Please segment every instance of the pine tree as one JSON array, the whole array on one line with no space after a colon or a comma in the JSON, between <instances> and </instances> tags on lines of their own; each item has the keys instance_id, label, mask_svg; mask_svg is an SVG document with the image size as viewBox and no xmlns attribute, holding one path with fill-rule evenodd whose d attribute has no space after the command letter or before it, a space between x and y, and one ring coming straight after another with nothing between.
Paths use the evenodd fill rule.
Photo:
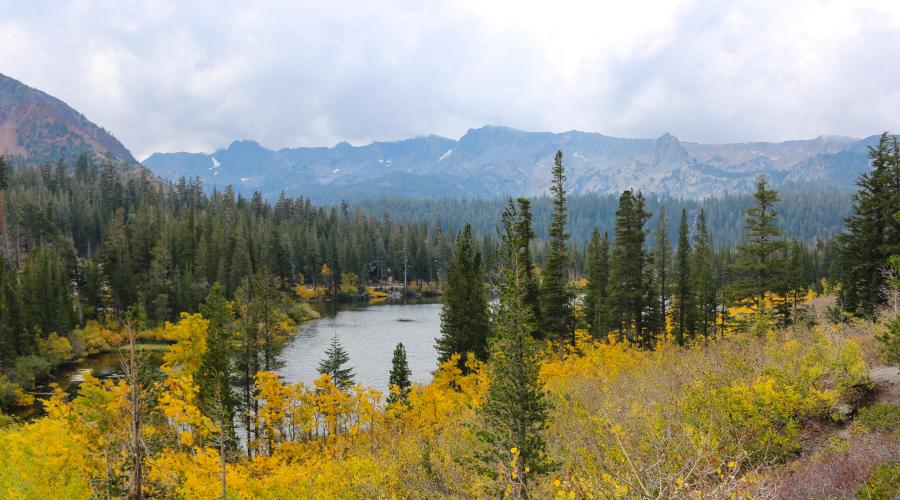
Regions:
<instances>
[{"instance_id":1,"label":"pine tree","mask_svg":"<svg viewBox=\"0 0 900 500\"><path fill-rule=\"evenodd\" d=\"M698 330L706 339L715 333L716 305L716 290L714 274L713 250L710 236L707 232L705 211L701 208L698 215L694 241L693 262L691 272L692 286L696 300L696 306L698 314Z\"/></svg>"},{"instance_id":2,"label":"pine tree","mask_svg":"<svg viewBox=\"0 0 900 500\"><path fill-rule=\"evenodd\" d=\"M643 248L645 238L644 225L651 215L644 210L644 200L640 193L636 196L626 189L620 197L616 216L615 239L610 258L609 298L611 324L619 331L619 340L626 339L647 348L652 346L652 338L647 333L644 320L647 310L647 285L645 277L646 253Z\"/></svg>"},{"instance_id":3,"label":"pine tree","mask_svg":"<svg viewBox=\"0 0 900 500\"><path fill-rule=\"evenodd\" d=\"M476 455L494 477L500 475L512 497L527 498L530 477L548 472L555 464L546 456L546 444L542 435L549 417L550 403L538 377L540 365L540 345L532 336L534 328L534 317L530 306L526 301L526 266L516 248L508 246L516 241L508 237L503 243L502 253L510 257L501 270L502 280L500 300L494 316L495 332L491 342L490 384L483 404L478 410L483 422L476 434L487 448Z\"/></svg>"},{"instance_id":4,"label":"pine tree","mask_svg":"<svg viewBox=\"0 0 900 500\"><path fill-rule=\"evenodd\" d=\"M6 226L6 192L9 186L10 176L10 170L4 156L0 155L0 261L7 259L8 245L8 240Z\"/></svg>"},{"instance_id":5,"label":"pine tree","mask_svg":"<svg viewBox=\"0 0 900 500\"><path fill-rule=\"evenodd\" d=\"M234 427L236 400L231 383L232 368L231 363L230 331L233 315L224 295L224 288L219 282L212 287L208 296L200 309L205 319L209 320L206 338L206 348L197 375L198 392L202 411L215 422L219 430L219 440L223 453L225 448L232 449L236 447L237 443Z\"/></svg>"},{"instance_id":6,"label":"pine tree","mask_svg":"<svg viewBox=\"0 0 900 500\"><path fill-rule=\"evenodd\" d=\"M572 297L568 287L569 249L566 242L569 236L566 232L567 215L565 183L566 179L562 151L557 151L552 172L551 192L553 201L553 210L549 229L550 249L544 265L541 283L541 319L544 338L554 339L562 343L571 340L574 333L571 306Z\"/></svg>"},{"instance_id":7,"label":"pine tree","mask_svg":"<svg viewBox=\"0 0 900 500\"><path fill-rule=\"evenodd\" d=\"M531 243L535 236L532 229L532 216L530 206L530 201L526 198L518 198L514 203L512 199L507 199L507 205L502 213L501 222L505 232L498 235L502 245L498 254L500 261L499 266L509 265L513 258L521 264L523 285L526 291L525 301L531 310L535 318L540 318L540 285L535 276L534 267L531 257L530 248ZM536 319L533 334L534 338L543 338L540 328L540 321ZM515 255L508 254L512 251L516 251Z\"/></svg>"},{"instance_id":8,"label":"pine tree","mask_svg":"<svg viewBox=\"0 0 900 500\"><path fill-rule=\"evenodd\" d=\"M439 362L444 363L455 353L464 354L470 352L483 361L487 358L487 336L490 329L487 298L485 290L483 267L481 255L473 246L471 226L466 225L458 239L453 257L449 264L443 306L441 313L441 337L436 340L436 349L439 354ZM465 369L462 360L460 368Z\"/></svg>"},{"instance_id":9,"label":"pine tree","mask_svg":"<svg viewBox=\"0 0 900 500\"><path fill-rule=\"evenodd\" d=\"M330 375L334 384L341 389L346 389L352 386L354 376L352 368L343 366L350 360L349 355L343 347L335 334L325 353L325 357L320 363L318 368L319 374L326 374Z\"/></svg>"},{"instance_id":10,"label":"pine tree","mask_svg":"<svg viewBox=\"0 0 900 500\"><path fill-rule=\"evenodd\" d=\"M237 348L234 353L235 366L237 373L237 382L240 389L240 413L242 417L242 423L245 431L248 455L252 455L251 443L253 439L256 428L253 416L256 414L257 406L255 379L255 374L260 370L258 329L250 310L252 295L249 279L245 277L240 284L234 294L235 304L239 311L239 318L236 325L240 334Z\"/></svg>"},{"instance_id":11,"label":"pine tree","mask_svg":"<svg viewBox=\"0 0 900 500\"><path fill-rule=\"evenodd\" d=\"M609 245L608 236L605 232L601 238L599 231L595 228L590 242L587 249L587 276L588 282L584 304L589 330L594 338L603 339L607 338L609 324L605 310L608 306L607 288L609 277Z\"/></svg>"},{"instance_id":12,"label":"pine tree","mask_svg":"<svg viewBox=\"0 0 900 500\"><path fill-rule=\"evenodd\" d=\"M405 403L407 399L411 386L410 375L411 377L411 371L408 366L406 350L402 343L398 343L393 353L392 362L392 367L389 378L389 386L391 389L391 393L388 397L387 402L390 405L397 403ZM395 392L394 387L397 388Z\"/></svg>"},{"instance_id":13,"label":"pine tree","mask_svg":"<svg viewBox=\"0 0 900 500\"><path fill-rule=\"evenodd\" d=\"M891 137L885 131L875 147L870 147L869 154L872 170L861 175L857 182L858 190L853 196L853 213L845 219L846 233L839 236L842 257L841 298L843 309L864 317L873 317L878 306L884 303L882 291L885 287L885 271L888 267L888 259L891 255L900 254L900 222L894 216L900 209L900 145L896 136Z\"/></svg>"},{"instance_id":14,"label":"pine tree","mask_svg":"<svg viewBox=\"0 0 900 500\"><path fill-rule=\"evenodd\" d=\"M686 210L682 209L679 227L678 247L676 251L674 265L675 276L674 313L673 311L676 342L680 345L684 345L686 338L694 333L696 316L691 276L691 267L692 253L690 244Z\"/></svg>"},{"instance_id":15,"label":"pine tree","mask_svg":"<svg viewBox=\"0 0 900 500\"><path fill-rule=\"evenodd\" d=\"M754 195L756 205L746 210L745 226L741 244L737 245L736 261L729 266L736 278L729 286L729 295L736 303L747 306L756 312L764 312L766 304L766 294L772 291L785 267L782 255L787 243L781 238L781 232L775 223L777 216L774 206L779 200L777 191L768 189L765 177L761 175L757 184L757 190Z\"/></svg>"},{"instance_id":16,"label":"pine tree","mask_svg":"<svg viewBox=\"0 0 900 500\"><path fill-rule=\"evenodd\" d=\"M671 294L671 280L670 271L672 264L672 250L669 242L667 216L664 208L661 208L656 230L653 253L655 291L653 299L658 302L656 318L652 327L655 331L662 334L666 334L667 304Z\"/></svg>"},{"instance_id":17,"label":"pine tree","mask_svg":"<svg viewBox=\"0 0 900 500\"><path fill-rule=\"evenodd\" d=\"M0 191L6 190L9 186L10 175L10 171L9 166L4 156L0 155Z\"/></svg>"},{"instance_id":18,"label":"pine tree","mask_svg":"<svg viewBox=\"0 0 900 500\"><path fill-rule=\"evenodd\" d=\"M536 328L534 332L535 337L541 334L539 329L541 313L540 298L541 294L539 281L535 276L534 266L530 250L531 243L535 236L532 227L532 217L530 200L521 197L516 200L518 208L515 212L514 234L517 240L517 245L519 260L523 270L523 279L526 292L525 301L533 312L535 319Z\"/></svg>"}]
</instances>

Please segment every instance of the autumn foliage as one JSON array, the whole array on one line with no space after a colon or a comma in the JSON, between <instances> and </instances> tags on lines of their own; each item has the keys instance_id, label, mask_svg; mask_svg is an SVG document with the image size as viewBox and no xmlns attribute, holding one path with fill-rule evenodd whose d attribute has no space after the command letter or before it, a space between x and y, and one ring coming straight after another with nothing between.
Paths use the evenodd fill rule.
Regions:
<instances>
[{"instance_id":1,"label":"autumn foliage","mask_svg":"<svg viewBox=\"0 0 900 500\"><path fill-rule=\"evenodd\" d=\"M666 341L653 351L638 350L628 343L598 341L582 334L563 359L549 346L539 376L553 404L546 436L548 452L560 467L531 486L532 495L594 497L637 495L676 496L692 491L716 496L751 492L761 470L793 455L799 447L799 429L812 419L830 419L833 406L867 378L860 346L825 326L808 330L770 331L763 337L738 333L708 345L699 343L683 348ZM342 391L325 374L310 385L285 382L274 372L256 373L259 436L252 436L253 457L232 453L225 471L230 498L376 497L479 497L492 490L492 479L470 466L479 443L474 433L489 380L485 364L471 357L462 365L456 355L438 368L431 385L413 385L405 404L388 405L380 392L357 386ZM46 417L0 430L0 489L7 498L82 497L122 494L129 471L125 453L127 384L88 377L73 401L60 392L46 401ZM145 492L166 497L219 498L219 453L210 437L218 429L197 407L197 385L190 375L202 359L207 321L198 314L184 314L178 323L165 325L164 333L174 344L165 356L153 414L144 428L149 454Z\"/></svg>"}]
</instances>

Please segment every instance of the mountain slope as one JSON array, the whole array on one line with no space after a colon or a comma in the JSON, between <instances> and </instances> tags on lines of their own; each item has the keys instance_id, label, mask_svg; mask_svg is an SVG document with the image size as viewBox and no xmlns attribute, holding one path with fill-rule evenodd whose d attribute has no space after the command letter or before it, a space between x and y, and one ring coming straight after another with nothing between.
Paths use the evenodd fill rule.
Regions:
<instances>
[{"instance_id":1,"label":"mountain slope","mask_svg":"<svg viewBox=\"0 0 900 500\"><path fill-rule=\"evenodd\" d=\"M91 122L80 113L58 99L7 76L0 74L0 154L34 163L52 162L62 158L71 164L83 152L92 157L109 157L118 163L133 165L137 162L128 150L107 131Z\"/></svg>"},{"instance_id":2,"label":"mountain slope","mask_svg":"<svg viewBox=\"0 0 900 500\"><path fill-rule=\"evenodd\" d=\"M835 136L775 143L764 142L714 145L682 142L669 133L655 139L628 139L577 131L559 133L527 132L504 127L488 126L470 130L457 141L435 136L420 137L394 142L377 142L356 148L344 142L331 147L267 149L252 141L237 141L211 154L185 153L155 153L143 163L157 174L168 178L199 177L208 186L234 185L238 192L249 193L258 190L271 199L283 190L290 195L305 195L321 203L398 196L426 197L443 196L491 197L509 195L540 195L548 189L550 168L556 149L564 151L570 190L574 193L617 193L630 188L656 193L699 198L726 193L751 192L759 174L765 173L776 187L821 190L849 190L859 173L869 168L865 145L872 141Z\"/></svg>"}]
</instances>

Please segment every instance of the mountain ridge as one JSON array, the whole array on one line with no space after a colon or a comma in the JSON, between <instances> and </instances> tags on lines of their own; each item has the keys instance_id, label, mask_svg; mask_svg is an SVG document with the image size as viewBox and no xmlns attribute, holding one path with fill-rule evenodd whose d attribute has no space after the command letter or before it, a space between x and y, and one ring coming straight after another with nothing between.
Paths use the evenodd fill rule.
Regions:
<instances>
[{"instance_id":1,"label":"mountain ridge","mask_svg":"<svg viewBox=\"0 0 900 500\"><path fill-rule=\"evenodd\" d=\"M861 139L842 136L828 136L779 142L750 142L722 144L685 143L669 132L657 138L621 138L593 132L530 132L502 126L489 125L470 129L457 140L434 135L425 135L394 141L378 141L356 147L342 141L331 147L304 147L269 149L252 140L239 140L212 153L154 153L144 161L145 166L167 178L198 177L209 187L232 184L239 193L259 191L269 199L284 191L290 195L303 195L319 202L355 201L391 196L431 197L440 196L487 197L543 194L549 186L549 171L556 149L564 152L571 193L615 193L631 188L649 192L697 198L752 191L758 176L765 173L776 187L787 186L812 190L849 190L860 173L868 169L867 147L877 135Z\"/></svg>"},{"instance_id":2,"label":"mountain ridge","mask_svg":"<svg viewBox=\"0 0 900 500\"><path fill-rule=\"evenodd\" d=\"M85 153L95 157L105 157L132 166L138 163L127 148L107 130L93 123L82 114L61 100L38 89L29 86L11 77L0 74L0 153L13 158L20 158L33 163L51 162L61 158L71 164L80 154Z\"/></svg>"}]
</instances>

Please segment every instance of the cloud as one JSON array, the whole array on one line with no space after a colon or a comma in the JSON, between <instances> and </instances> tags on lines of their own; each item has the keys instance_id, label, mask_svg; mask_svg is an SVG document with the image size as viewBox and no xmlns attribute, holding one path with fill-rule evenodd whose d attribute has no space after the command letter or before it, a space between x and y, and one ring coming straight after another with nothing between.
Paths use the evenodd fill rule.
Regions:
<instances>
[{"instance_id":1,"label":"cloud","mask_svg":"<svg viewBox=\"0 0 900 500\"><path fill-rule=\"evenodd\" d=\"M155 151L212 151L240 138L256 139L267 146L330 145L344 139L356 144L432 133L453 137L484 124L500 124L531 130L590 130L618 136L654 137L669 131L684 139L705 142L776 140L830 134L862 136L900 127L900 47L900 12L892 0L843 2L753 0L730 2L707 0L596 2L461 1L457 2L303 2L49 1L0 2L0 71L59 97L117 135L140 159Z\"/></svg>"}]
</instances>

